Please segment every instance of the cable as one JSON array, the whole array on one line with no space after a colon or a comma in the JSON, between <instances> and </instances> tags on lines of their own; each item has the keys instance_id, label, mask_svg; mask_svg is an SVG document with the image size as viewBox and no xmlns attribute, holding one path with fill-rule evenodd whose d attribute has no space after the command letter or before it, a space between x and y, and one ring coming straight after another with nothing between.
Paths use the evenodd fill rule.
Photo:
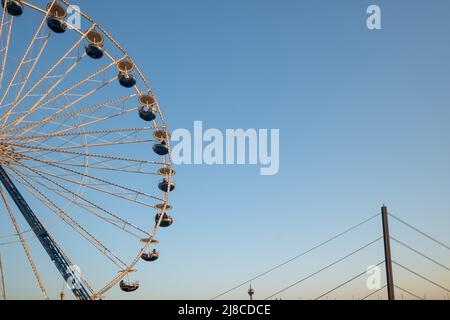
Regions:
<instances>
[{"instance_id":1,"label":"cable","mask_svg":"<svg viewBox=\"0 0 450 320\"><path fill-rule=\"evenodd\" d=\"M449 293L450 293L450 289L447 288L435 282L408 268L394 261L392 261L393 263L407 271L434 285L444 290Z\"/></svg>"},{"instance_id":2,"label":"cable","mask_svg":"<svg viewBox=\"0 0 450 320\"><path fill-rule=\"evenodd\" d=\"M316 298L313 300L318 300L332 292L338 289L355 280L363 275L367 274L367 272L366 270L362 272L348 280L334 288L330 290ZM378 266L385 262L384 259L383 261L382 261L375 265Z\"/></svg>"},{"instance_id":3,"label":"cable","mask_svg":"<svg viewBox=\"0 0 450 320\"><path fill-rule=\"evenodd\" d=\"M375 294L379 292L387 287L387 285L384 285L384 286L377 290L372 292L368 295L362 298L361 300L365 300Z\"/></svg>"},{"instance_id":4,"label":"cable","mask_svg":"<svg viewBox=\"0 0 450 320\"><path fill-rule=\"evenodd\" d=\"M419 251L404 243L400 241L393 237L391 237L391 239L403 246L421 256L434 263L447 270L448 271L450 271L450 268L443 264L431 258Z\"/></svg>"},{"instance_id":5,"label":"cable","mask_svg":"<svg viewBox=\"0 0 450 320\"><path fill-rule=\"evenodd\" d=\"M394 218L394 219L410 228L415 231L421 234L431 240L445 248L449 250L450 250L450 246L449 246L438 240L426 233L422 231L408 223L392 214L389 215Z\"/></svg>"},{"instance_id":6,"label":"cable","mask_svg":"<svg viewBox=\"0 0 450 320\"><path fill-rule=\"evenodd\" d=\"M384 237L380 237L375 240L361 247L347 255L337 260L332 263L313 273L290 285L266 298L263 300L267 300L291 288L320 273L325 270L326 270L344 260L350 257L366 248L382 239Z\"/></svg>"},{"instance_id":7,"label":"cable","mask_svg":"<svg viewBox=\"0 0 450 320\"><path fill-rule=\"evenodd\" d=\"M210 299L210 300L214 300L222 296L243 286L253 281L266 275L271 272L276 270L297 259L319 248L344 235L366 223L370 221L379 216L378 212L377 214L347 229L340 233L317 245L301 253L290 259L271 268L257 275L250 279L235 286L230 289L223 292Z\"/></svg>"},{"instance_id":8,"label":"cable","mask_svg":"<svg viewBox=\"0 0 450 320\"><path fill-rule=\"evenodd\" d=\"M420 300L424 300L422 298L407 290L400 287L396 285L394 285L394 287L405 292L406 293Z\"/></svg>"}]
</instances>

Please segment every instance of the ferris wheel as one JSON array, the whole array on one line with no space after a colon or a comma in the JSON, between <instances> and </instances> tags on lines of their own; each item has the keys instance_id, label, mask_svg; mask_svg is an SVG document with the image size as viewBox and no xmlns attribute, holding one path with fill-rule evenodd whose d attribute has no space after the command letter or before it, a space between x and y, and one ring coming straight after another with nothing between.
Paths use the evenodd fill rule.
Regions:
<instances>
[{"instance_id":1,"label":"ferris wheel","mask_svg":"<svg viewBox=\"0 0 450 320\"><path fill-rule=\"evenodd\" d=\"M0 25L0 197L3 204L0 208L0 243L22 246L44 298L49 298L46 282L48 275L43 276L29 244L33 241L54 266L58 281L67 282L76 299L102 299L113 287L125 292L137 291L139 283L131 280L139 275L137 267L149 268L148 263L158 259L156 234L159 228L172 226L173 218L167 213L172 207L169 203L169 193L175 189L170 151L170 136L158 102L148 82L130 56L109 33L77 7L64 0L47 2L39 0L2 0L2 11ZM79 25L74 24L68 15L79 15ZM3 259L4 268L9 261Z\"/></svg>"}]
</instances>

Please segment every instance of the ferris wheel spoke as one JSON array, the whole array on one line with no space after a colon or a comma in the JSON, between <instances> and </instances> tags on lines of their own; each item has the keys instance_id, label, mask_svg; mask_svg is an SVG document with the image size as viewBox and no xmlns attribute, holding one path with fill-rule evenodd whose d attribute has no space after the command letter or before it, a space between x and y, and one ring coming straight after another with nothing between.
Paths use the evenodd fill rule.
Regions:
<instances>
[{"instance_id":1,"label":"ferris wheel spoke","mask_svg":"<svg viewBox=\"0 0 450 320\"><path fill-rule=\"evenodd\" d=\"M0 105L3 104L3 103L11 88L25 61L30 52L33 47L34 44L46 21L47 17L47 13L46 13L43 18L37 29L26 50L15 70L5 90L1 99L0 100Z\"/></svg>"},{"instance_id":2,"label":"ferris wheel spoke","mask_svg":"<svg viewBox=\"0 0 450 320\"><path fill-rule=\"evenodd\" d=\"M114 161L109 159L105 159L100 161L96 161L95 163L90 165L90 169L105 170L109 170L117 172L126 173L142 174L153 175L161 175L161 171L156 172L152 171L146 171L142 169L143 164L132 164L126 163L121 166L112 167L112 166L105 167L104 165L111 162ZM85 168L85 164L80 162L78 163L71 162L80 158L80 156L76 155L72 157L66 158L60 161L54 161L53 158L48 157L47 154L40 154L40 158L45 157L51 163L72 167L76 167ZM37 165L30 165L31 168L36 169L42 168L46 168L49 166L46 164L41 164ZM103 165L101 168L99 165Z\"/></svg>"},{"instance_id":3,"label":"ferris wheel spoke","mask_svg":"<svg viewBox=\"0 0 450 320\"><path fill-rule=\"evenodd\" d=\"M62 75L58 76L42 75L39 81L35 83L31 91L27 92L23 97L17 97L16 100L17 102L15 108L20 105L24 102L25 98L35 96L39 96L38 101L31 107L36 107L40 103L61 83L72 70L74 70L84 56L84 55L79 57L75 57L75 61ZM33 91L41 85L44 79L49 79L51 78L58 78L58 80L52 85L50 89L46 90L41 94L32 94ZM14 121L12 121L4 127L7 128L19 120L17 119ZM64 58L69 60L69 57ZM24 115L28 117L28 114ZM7 118L5 122L8 120Z\"/></svg>"},{"instance_id":4,"label":"ferris wheel spoke","mask_svg":"<svg viewBox=\"0 0 450 320\"><path fill-rule=\"evenodd\" d=\"M38 63L41 56L47 45L49 39L49 35L45 37L44 38L44 43L42 44L36 57L29 60L33 60L33 64L32 65L29 69L26 75L18 92L17 94L16 92L15 101L19 98L23 91L26 86L27 85L31 75L35 69L37 64Z\"/></svg>"},{"instance_id":5,"label":"ferris wheel spoke","mask_svg":"<svg viewBox=\"0 0 450 320\"><path fill-rule=\"evenodd\" d=\"M7 13L7 9L8 8L4 7L0 10L2 11L0 23L0 39L3 39L1 38L3 34L3 28L5 24L5 18L10 16Z\"/></svg>"},{"instance_id":6,"label":"ferris wheel spoke","mask_svg":"<svg viewBox=\"0 0 450 320\"><path fill-rule=\"evenodd\" d=\"M23 186L29 190L31 187L43 197L45 197L46 201L52 205L57 211L51 208L50 209L59 217L73 228L82 236L92 244L106 256L122 270L126 264L123 260L116 255L101 242L97 239L90 233L86 231L83 227L72 218L65 213L61 216L62 209L60 208L41 192L36 188L30 184L26 183L29 186ZM86 211L92 211L87 207L75 202L74 204L78 207ZM51 191L61 197L66 198L68 197L55 190L51 190ZM123 230L137 238L142 240L142 238L132 233L127 230ZM43 199L34 193L32 194L40 200ZM26 182L25 178L21 176L22 181ZM43 185L47 190L48 186ZM48 204L45 205L49 208ZM65 216L68 219L64 219ZM38 184L42 185L41 183Z\"/></svg>"},{"instance_id":7,"label":"ferris wheel spoke","mask_svg":"<svg viewBox=\"0 0 450 320\"><path fill-rule=\"evenodd\" d=\"M61 185L61 184L47 177L46 175L51 176L60 180L74 184L92 189L96 191L104 193L138 204L143 205L150 208L156 209L156 207L144 202L120 196L120 193L115 193L102 189L94 187L90 184L85 183L65 178L61 175L55 175L49 172L44 172L30 167L20 162L21 161L14 160L18 166L24 167L27 170L36 174L41 178L53 184L66 192L71 194L77 198L82 200L90 205L107 214L113 218L116 219L125 225L130 227L137 231L141 232L146 235L149 235L145 231L117 215L91 201ZM136 195L141 192L129 189L128 191L132 193L130 194ZM63 169L70 170L65 168ZM53 164L50 166L54 166Z\"/></svg>"},{"instance_id":8,"label":"ferris wheel spoke","mask_svg":"<svg viewBox=\"0 0 450 320\"><path fill-rule=\"evenodd\" d=\"M66 119L86 113L95 111L101 108L107 107L113 109L120 110L123 108L114 107L113 104L122 103L136 96L137 95L128 95L121 98L116 99L107 101L107 102L86 108L75 111L59 116L49 117L40 121L23 126L19 127L15 127L3 133L4 136L13 133L22 131L26 129L35 128L50 122L57 121L64 119Z\"/></svg>"},{"instance_id":9,"label":"ferris wheel spoke","mask_svg":"<svg viewBox=\"0 0 450 320\"><path fill-rule=\"evenodd\" d=\"M84 53L82 56L77 58L75 62L60 76L58 81L48 90L46 92L30 109L28 112L31 113L45 106L59 98L65 95L67 95L73 90L84 84L99 75L103 73L116 64L114 62L100 69L76 83L68 88L53 96L43 103L41 102L51 94L55 89L78 65L80 61L85 55ZM74 46L70 48L68 52L57 62L57 65L61 64L76 47L80 44L84 37L82 37L76 42ZM43 76L47 77L57 68L52 68ZM38 81L33 87L37 87L36 84L40 85L42 81ZM92 28L87 31L89 32Z\"/></svg>"},{"instance_id":10,"label":"ferris wheel spoke","mask_svg":"<svg viewBox=\"0 0 450 320\"><path fill-rule=\"evenodd\" d=\"M131 272L132 272L134 267L138 262L142 254L144 254L148 248L152 245L163 216L162 214L157 224L153 229L143 247L140 251L138 255L133 261L128 268L122 271L117 277L112 280L94 295L93 299L100 299L103 295L120 281L124 278ZM168 195L165 196L165 201L168 201Z\"/></svg>"},{"instance_id":11,"label":"ferris wheel spoke","mask_svg":"<svg viewBox=\"0 0 450 320\"><path fill-rule=\"evenodd\" d=\"M56 149L63 148L60 146L76 146L80 143L74 140L77 136L67 138L65 137L57 137L51 140L47 139L42 141L38 144L46 148L53 149L58 148ZM20 152L39 155L41 157L45 157L50 160L53 160L53 157L49 157L50 154L56 155L50 151L45 151L29 149L21 147L28 144L24 144L22 145L16 145L15 149ZM73 158L80 158L83 156L70 157L67 155L70 159ZM60 154L60 156L66 156L61 154Z\"/></svg>"},{"instance_id":12,"label":"ferris wheel spoke","mask_svg":"<svg viewBox=\"0 0 450 320\"><path fill-rule=\"evenodd\" d=\"M58 137L65 137L85 135L91 135L115 133L120 133L122 129L103 130L87 131L72 132L68 133L67 131L73 131L74 127L70 127L71 130L67 130L57 131L49 134L49 133L35 129L31 131L34 135L30 136L20 137L16 139L18 143L22 143L23 139L27 143L28 143L44 139L48 139ZM129 131L136 131L149 130L152 128L146 127L142 128L126 128L124 132ZM0 141L9 141L13 140L14 136L6 136L0 139Z\"/></svg>"},{"instance_id":13,"label":"ferris wheel spoke","mask_svg":"<svg viewBox=\"0 0 450 320\"><path fill-rule=\"evenodd\" d=\"M159 172L155 171L131 170L126 168L134 167L138 166L136 164L130 165L123 167L118 167L120 168L112 167L98 166L96 165L104 163L106 162L110 160L107 160L107 161L97 162L96 161L95 165L90 165L89 168L94 170L100 170L111 171L123 173L145 174L146 175L161 175ZM78 163L73 163L57 161L47 161L50 163L64 166L73 167L80 167L84 169L85 165ZM70 158L66 160L70 161Z\"/></svg>"},{"instance_id":14,"label":"ferris wheel spoke","mask_svg":"<svg viewBox=\"0 0 450 320\"><path fill-rule=\"evenodd\" d=\"M116 141L100 143L91 143L83 144L68 146L62 146L57 148L61 150L76 149L83 149L95 147L106 147L120 145L136 144L143 143L148 143L158 141L154 139L137 140L133 140L129 139L131 140ZM30 150L24 150L23 153L39 153L42 151ZM22 145L16 144L17 147L20 147ZM82 156L75 156L77 157L72 157L74 158L78 158ZM104 161L104 162L108 162L112 160L106 160L108 161Z\"/></svg>"},{"instance_id":15,"label":"ferris wheel spoke","mask_svg":"<svg viewBox=\"0 0 450 320\"><path fill-rule=\"evenodd\" d=\"M164 199L150 195L142 191L135 190L131 188L123 186L123 185L116 183L90 175L73 170L62 166L50 163L49 162L44 160L40 160L36 158L28 156L23 156L23 158L39 162L48 164L48 165L53 167L62 169L68 172L87 178L91 180L97 181L103 184L133 193L137 195L143 196L152 199L161 201Z\"/></svg>"},{"instance_id":16,"label":"ferris wheel spoke","mask_svg":"<svg viewBox=\"0 0 450 320\"><path fill-rule=\"evenodd\" d=\"M9 20L8 32L6 40L5 48L2 48L3 53L2 60L2 64L0 76L0 86L3 87L3 81L6 68L6 64L8 55L9 53L10 43L14 18L15 17L11 16L10 15ZM3 14L5 14L5 10L3 10ZM2 24L2 31L3 29L3 22Z\"/></svg>"},{"instance_id":17,"label":"ferris wheel spoke","mask_svg":"<svg viewBox=\"0 0 450 320\"><path fill-rule=\"evenodd\" d=\"M58 149L65 146L75 146L80 144L79 138L86 138L81 135L61 136L57 136L49 138L40 139L39 144L45 147L54 149ZM19 140L15 147L20 148L22 145L27 146L35 146L33 141L28 142L28 141L23 142ZM42 135L46 133L46 132L39 131L33 130L32 133L38 135ZM6 140L2 141L0 139L0 143L7 143L11 145L15 145ZM83 144L88 140L84 141L84 140Z\"/></svg>"},{"instance_id":18,"label":"ferris wheel spoke","mask_svg":"<svg viewBox=\"0 0 450 320\"><path fill-rule=\"evenodd\" d=\"M88 81L87 77L84 81L77 84L63 91L39 105L35 104L26 112L22 116L6 125L5 129L19 125L26 117L48 105L49 103L54 101L62 96L67 95L67 92L80 85ZM64 106L59 110L52 114L50 117L68 109L80 102L91 96L99 91L116 80L116 77L114 77L106 82L102 82L99 86L80 96L79 98ZM25 134L29 131L25 130L22 134Z\"/></svg>"},{"instance_id":19,"label":"ferris wheel spoke","mask_svg":"<svg viewBox=\"0 0 450 320\"><path fill-rule=\"evenodd\" d=\"M81 164L83 164L84 169L86 164L86 159L82 157L75 155L76 156L72 156L58 160L61 162L77 161ZM37 155L42 159L45 159L46 161L53 162L55 161L54 158L49 156L49 153L41 153ZM33 164L30 163L30 168L37 169L42 168L46 168L50 167L48 165L43 163ZM64 174L68 174L67 173L60 169L56 168L55 171L58 171L60 175ZM17 152L16 155L17 157Z\"/></svg>"},{"instance_id":20,"label":"ferris wheel spoke","mask_svg":"<svg viewBox=\"0 0 450 320\"><path fill-rule=\"evenodd\" d=\"M62 175L54 174L50 172L44 172L36 168L29 168L31 170L39 175L46 180L45 174L51 177L80 186L81 186L103 193L131 202L150 208L155 209L157 208L154 205L131 198L128 198L124 196L121 196L121 194L129 194L133 196L133 197L137 194L133 193L114 193L104 189L101 189L90 184L84 183L79 181L66 178ZM123 223L132 227L137 230L146 234L145 231L133 225L127 221L121 218L116 214L111 213L111 212L103 208L88 200L80 196L80 199L86 202L100 210L104 212L117 219ZM48 180L59 187L67 192L72 194L77 197L73 192L60 185L53 180Z\"/></svg>"},{"instance_id":21,"label":"ferris wheel spoke","mask_svg":"<svg viewBox=\"0 0 450 320\"><path fill-rule=\"evenodd\" d=\"M52 183L58 187L58 189L54 189L49 187L46 183L39 181L36 176L37 175L42 178L37 170L29 168L27 170L35 174L34 176L28 174L19 169L11 169L21 175L26 177L28 181L32 181L41 186L45 189L51 192L75 205L79 208L96 217L106 222L116 228L132 236L137 239L142 239L142 236L148 236L148 233L114 214L109 211L91 203L90 201L81 196L75 194L71 191L63 187L59 184L51 179L43 179ZM86 205L74 200L74 199L66 195L69 194L73 195L78 199L90 204ZM107 214L113 218L108 218L98 212L94 210L94 208L103 212ZM130 231L127 227L134 229L142 234L139 235L134 232Z\"/></svg>"},{"instance_id":22,"label":"ferris wheel spoke","mask_svg":"<svg viewBox=\"0 0 450 320\"><path fill-rule=\"evenodd\" d=\"M74 49L78 47L83 40L85 36L81 36L72 46L45 74L21 97L18 101L13 103L6 113L0 118L0 121L3 120L3 123L6 123L8 119L10 114L16 107L16 106L21 104L25 99L27 97L46 79L47 79L50 74L55 71L60 64L67 59ZM31 111L31 107L26 114ZM13 126L16 122L12 122ZM73 70L73 67L68 69Z\"/></svg>"},{"instance_id":23,"label":"ferris wheel spoke","mask_svg":"<svg viewBox=\"0 0 450 320\"><path fill-rule=\"evenodd\" d=\"M20 147L24 146L24 148L28 147L32 148L37 146L31 143L38 141L41 141L38 143L44 143L52 141L52 138L61 140L63 144L59 146L51 145L47 145L51 148L61 150L82 148L91 147L98 147L125 144L141 143L159 141L156 139L130 139L138 133L149 130L150 129L145 128L134 129L127 129L111 130L111 132L100 132L96 133L82 132L69 134L33 136L32 139L23 141L19 140L14 144L9 144L15 147ZM73 142L73 138L77 138L80 136L86 136L86 142L81 144L78 142ZM123 134L113 141L105 139L109 137L116 134ZM63 145L70 143L72 145ZM129 133L125 135L122 133ZM69 137L72 139L67 140ZM25 149L24 152L28 152Z\"/></svg>"},{"instance_id":24,"label":"ferris wheel spoke","mask_svg":"<svg viewBox=\"0 0 450 320\"><path fill-rule=\"evenodd\" d=\"M45 299L48 300L49 298L44 284L39 274L36 266L30 252L25 240L22 234L21 230L13 213L3 189L0 188L0 192L4 202L6 208L9 214L12 223L16 231L18 237L27 257L29 263L35 276L42 293Z\"/></svg>"},{"instance_id":25,"label":"ferris wheel spoke","mask_svg":"<svg viewBox=\"0 0 450 320\"><path fill-rule=\"evenodd\" d=\"M33 4L26 1L21 1L21 3L25 6L29 7L41 13L45 14L49 11L44 9L43 9ZM53 2L55 2L54 0Z\"/></svg>"},{"instance_id":26,"label":"ferris wheel spoke","mask_svg":"<svg viewBox=\"0 0 450 320\"><path fill-rule=\"evenodd\" d=\"M16 171L17 176L20 177L20 182L17 178L16 180L31 193L42 203L59 217L59 218L73 229L90 243L94 245L94 247L102 253L115 264L120 268L122 268L127 265L122 259L112 252L109 248L96 238L93 234L88 231L79 223L69 215L61 208L42 192L26 180L30 177L26 177ZM64 197L64 195L62 195L53 190L54 193Z\"/></svg>"},{"instance_id":27,"label":"ferris wheel spoke","mask_svg":"<svg viewBox=\"0 0 450 320\"><path fill-rule=\"evenodd\" d=\"M101 143L118 142L122 141L131 136L136 135L141 132L149 130L154 128L131 128L123 129L86 131L70 132L76 129L70 126L65 129L60 131L57 131L49 135L47 132L33 130L34 135L23 139L25 142L21 141L21 137L17 139L17 142L23 144L28 144L39 141L40 144L49 141L53 141L53 138L61 140L71 137L68 141L72 141L77 138L85 138L82 144L86 145L90 143L97 142ZM53 147L63 148L65 146L61 145ZM108 136L115 141L107 140ZM77 129L81 129L81 126L77 125ZM76 145L76 143L72 143L72 145ZM60 128L66 125L61 125ZM44 130L41 127L40 130ZM92 131L92 134L88 133Z\"/></svg>"},{"instance_id":28,"label":"ferris wheel spoke","mask_svg":"<svg viewBox=\"0 0 450 320\"><path fill-rule=\"evenodd\" d=\"M59 79L47 90L45 90L45 93L39 95L39 100L31 107L34 108L40 103L51 93L55 90L58 86L75 68L79 63L84 56L85 55L82 55L78 57L75 57L75 61L62 75L58 76L54 76L52 77L57 77ZM40 80L36 83L34 85L31 91L27 92L25 96L21 98L15 100L18 100L17 105L19 105L24 101L26 97L28 97L32 96L32 92L43 83L42 82L41 80L46 79L50 79L50 75L53 70L49 73L41 76ZM63 61L61 61L61 64L64 60L69 59L69 57L65 57Z\"/></svg>"},{"instance_id":29,"label":"ferris wheel spoke","mask_svg":"<svg viewBox=\"0 0 450 320\"><path fill-rule=\"evenodd\" d=\"M47 135L49 130L45 131L40 131L44 129L38 130L31 130L30 133L38 137L43 137L42 138L37 139L39 144L49 148L60 148L64 146L72 145L76 145L82 143L78 140L80 139L84 141L83 144L87 141L83 135L59 135L52 137L44 137L41 136ZM18 138L17 142L17 146L25 145L34 146L34 141L21 141ZM12 140L4 140L5 143L10 143Z\"/></svg>"},{"instance_id":30,"label":"ferris wheel spoke","mask_svg":"<svg viewBox=\"0 0 450 320\"><path fill-rule=\"evenodd\" d=\"M42 194L31 185L25 178L19 176L13 175L14 180L16 181L31 193L35 198L46 206L60 218L65 222L69 224L74 229L73 225L71 225L65 220L63 215L60 214L65 212L61 211L57 211L49 205L53 202ZM73 265L71 261L56 241L52 238L55 245L66 261L71 265ZM90 292L94 293L93 288L89 284L85 278L80 279ZM34 192L41 194L43 198L42 198ZM12 170L11 167L7 169ZM49 237L51 235L46 235ZM35 190L35 192L32 191Z\"/></svg>"},{"instance_id":31,"label":"ferris wheel spoke","mask_svg":"<svg viewBox=\"0 0 450 320\"><path fill-rule=\"evenodd\" d=\"M134 144L144 143L148 143L158 141L155 139L145 139L141 140L131 139L130 140L116 141L100 143L93 143L83 144L70 146L60 147L59 150L76 149L88 148L97 147L106 147L110 146Z\"/></svg>"},{"instance_id":32,"label":"ferris wheel spoke","mask_svg":"<svg viewBox=\"0 0 450 320\"><path fill-rule=\"evenodd\" d=\"M7 87L3 94L2 98L0 100L0 104L2 104L7 96L15 80L21 70L24 63L28 64L29 62L33 61L32 65L25 76L23 81L21 81L21 85L20 90L16 93L16 97L10 109L2 116L3 123L2 127L6 124L7 120L11 113L16 107L16 102L18 98L21 94L28 82L30 77L38 62L44 50L48 43L49 35L45 37L40 37L45 39L43 44L40 47L37 56L34 58L30 57L26 63L25 60L30 53L37 39L41 39L38 36L42 29L48 15L45 15L40 24L29 45L16 69L12 75ZM17 83L20 84L20 81ZM5 62L6 65L6 59Z\"/></svg>"},{"instance_id":33,"label":"ferris wheel spoke","mask_svg":"<svg viewBox=\"0 0 450 320\"><path fill-rule=\"evenodd\" d=\"M82 123L80 124L75 124L72 126L63 130L53 132L53 136L55 136L59 134L63 134L69 131L71 131L90 126L108 120L124 115L131 112L135 112L138 108L139 107L134 107L127 109L117 110L117 113L113 113L107 116L99 118L97 118L91 121ZM16 137L10 138L8 139L16 140L21 138L25 133L24 132L23 132ZM157 125L152 129L158 129Z\"/></svg>"},{"instance_id":34,"label":"ferris wheel spoke","mask_svg":"<svg viewBox=\"0 0 450 320\"><path fill-rule=\"evenodd\" d=\"M98 158L116 160L128 162L132 162L153 165L163 165L166 163L162 162L152 161L136 159L123 157L111 156L98 154L78 152L63 150L56 148L46 148L34 146L16 145L23 148L28 149L43 151L47 151L52 152L76 155L78 155L87 157ZM25 157L31 159L29 160L39 161L41 160L27 156ZM14 144L10 144L12 147L17 146Z\"/></svg>"},{"instance_id":35,"label":"ferris wheel spoke","mask_svg":"<svg viewBox=\"0 0 450 320\"><path fill-rule=\"evenodd\" d=\"M100 290L94 295L94 299L99 299L109 290L130 273L138 262L142 254L144 254L151 245L156 235L156 233L161 223L163 215L162 214L157 224L153 229L143 247L140 251L138 255L133 261L128 268L124 270L116 278L111 281ZM165 204L168 200L168 193L166 193L164 197Z\"/></svg>"},{"instance_id":36,"label":"ferris wheel spoke","mask_svg":"<svg viewBox=\"0 0 450 320\"><path fill-rule=\"evenodd\" d=\"M42 159L39 161L40 165L34 167L46 168L50 166L57 169L64 171L66 173L61 173L57 176L82 176L91 180L95 180L100 181L102 185L112 186L124 189L116 184L102 179L98 179L92 176L92 173L89 175L70 169L70 167L75 167L86 168L85 164L81 164L81 158L79 163L68 162L80 157L78 155L71 158L64 159L60 161L56 161L46 156L44 156L50 160L44 160ZM135 173L151 175L162 175L159 170L155 172L142 169L142 163L137 163L131 164L127 162L120 166L117 165L114 167L97 166L114 160L109 159L105 159L102 161L94 162L89 165L90 170L91 169L106 171L113 171L117 173ZM155 197L136 190L132 190L127 188L127 192L116 190L112 193L115 195L120 193L127 194L131 192L132 194L137 196L141 195L156 200L161 200L161 198ZM24 159L36 161L34 157L30 156L23 156ZM136 168L133 170L128 168Z\"/></svg>"},{"instance_id":37,"label":"ferris wheel spoke","mask_svg":"<svg viewBox=\"0 0 450 320\"><path fill-rule=\"evenodd\" d=\"M63 96L71 96L70 92L75 89L92 80L93 78L106 71L112 66L112 64L101 69L82 80L68 88L53 96L44 102L39 104L42 100L35 103L27 112L25 116L27 116L43 108L49 104L55 101ZM99 81L100 85L97 87L84 94L76 95L78 94L71 94L74 96L79 96L78 100L73 101L59 109L53 114L49 117L59 114L64 111L68 109L77 103L84 100L92 95L96 93L101 89L115 81L117 77L114 77L107 81ZM17 121L7 126L17 125Z\"/></svg>"}]
</instances>

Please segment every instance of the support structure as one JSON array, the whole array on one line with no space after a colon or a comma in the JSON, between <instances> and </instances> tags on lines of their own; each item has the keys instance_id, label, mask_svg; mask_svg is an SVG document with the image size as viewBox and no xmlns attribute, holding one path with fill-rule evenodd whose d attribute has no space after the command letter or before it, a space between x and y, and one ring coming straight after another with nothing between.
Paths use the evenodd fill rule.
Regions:
<instances>
[{"instance_id":1,"label":"support structure","mask_svg":"<svg viewBox=\"0 0 450 320\"><path fill-rule=\"evenodd\" d=\"M90 295L79 276L73 269L72 265L42 224L27 203L6 172L0 164L0 179L4 186L26 220L32 230L61 274L65 281L72 285L72 291L77 299L83 300L87 300L91 299Z\"/></svg>"},{"instance_id":2,"label":"support structure","mask_svg":"<svg viewBox=\"0 0 450 320\"><path fill-rule=\"evenodd\" d=\"M0 300L6 300L6 290L4 280L3 269L1 257L0 255Z\"/></svg>"},{"instance_id":3,"label":"support structure","mask_svg":"<svg viewBox=\"0 0 450 320\"><path fill-rule=\"evenodd\" d=\"M385 260L385 265L387 282L387 286L388 300L395 300L394 284L392 264L390 241L389 227L388 220L388 210L386 206L383 206L381 210L382 217L383 231L384 242Z\"/></svg>"},{"instance_id":4,"label":"support structure","mask_svg":"<svg viewBox=\"0 0 450 320\"><path fill-rule=\"evenodd\" d=\"M27 244L26 243L19 226L12 211L6 196L2 189L0 187L0 193L5 205L13 225L19 238L26 255L29 263L35 276L45 299L47 300L49 299L47 291L41 278L37 270L37 268L33 260Z\"/></svg>"}]
</instances>

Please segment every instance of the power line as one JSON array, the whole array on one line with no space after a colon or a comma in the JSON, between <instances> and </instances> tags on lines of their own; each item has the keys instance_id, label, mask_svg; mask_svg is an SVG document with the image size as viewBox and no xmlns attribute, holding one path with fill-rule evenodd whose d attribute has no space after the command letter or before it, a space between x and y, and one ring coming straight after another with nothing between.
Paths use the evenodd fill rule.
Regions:
<instances>
[{"instance_id":1,"label":"power line","mask_svg":"<svg viewBox=\"0 0 450 320\"><path fill-rule=\"evenodd\" d=\"M361 300L365 300L375 294L379 292L387 287L387 285L384 285L384 286L375 291L372 292L368 295L362 298Z\"/></svg>"},{"instance_id":2,"label":"power line","mask_svg":"<svg viewBox=\"0 0 450 320\"><path fill-rule=\"evenodd\" d=\"M427 232L422 231L401 219L392 214L389 215L394 218L394 219L410 228L415 231L445 248L449 250L450 250L450 246L449 246L441 241L440 241L426 233Z\"/></svg>"},{"instance_id":3,"label":"power line","mask_svg":"<svg viewBox=\"0 0 450 320\"><path fill-rule=\"evenodd\" d=\"M367 272L366 270L362 272L348 280L332 289L314 299L314 300L318 300L332 292L344 286L362 276L368 273ZM375 266L378 266L385 262L384 260L380 262Z\"/></svg>"},{"instance_id":4,"label":"power line","mask_svg":"<svg viewBox=\"0 0 450 320\"><path fill-rule=\"evenodd\" d=\"M406 244L397 239L393 237L391 237L391 239L399 244L412 251L421 256L447 270L448 271L450 271L450 268L443 264L430 257Z\"/></svg>"},{"instance_id":5,"label":"power line","mask_svg":"<svg viewBox=\"0 0 450 320\"><path fill-rule=\"evenodd\" d=\"M424 300L422 298L407 290L400 287L396 285L395 286L396 288L402 291L403 291L408 294L420 300Z\"/></svg>"},{"instance_id":6,"label":"power line","mask_svg":"<svg viewBox=\"0 0 450 320\"><path fill-rule=\"evenodd\" d=\"M210 299L212 300L216 299L243 286L274 271L307 254L319 248L352 231L379 216L379 214L377 214L339 233L325 241L299 254L292 258L269 269L257 275L252 278L233 287L232 288L221 293Z\"/></svg>"},{"instance_id":7,"label":"power line","mask_svg":"<svg viewBox=\"0 0 450 320\"><path fill-rule=\"evenodd\" d=\"M393 263L407 271L428 282L444 290L449 293L450 293L450 289L447 288L433 281L418 273L394 261L393 262Z\"/></svg>"},{"instance_id":8,"label":"power line","mask_svg":"<svg viewBox=\"0 0 450 320\"><path fill-rule=\"evenodd\" d=\"M352 256L368 247L382 239L384 237L380 237L375 240L361 247L347 255L337 260L326 266L311 274L292 284L277 292L266 298L264 299L267 300L291 288L299 284L316 275L330 268L335 265Z\"/></svg>"}]
</instances>

